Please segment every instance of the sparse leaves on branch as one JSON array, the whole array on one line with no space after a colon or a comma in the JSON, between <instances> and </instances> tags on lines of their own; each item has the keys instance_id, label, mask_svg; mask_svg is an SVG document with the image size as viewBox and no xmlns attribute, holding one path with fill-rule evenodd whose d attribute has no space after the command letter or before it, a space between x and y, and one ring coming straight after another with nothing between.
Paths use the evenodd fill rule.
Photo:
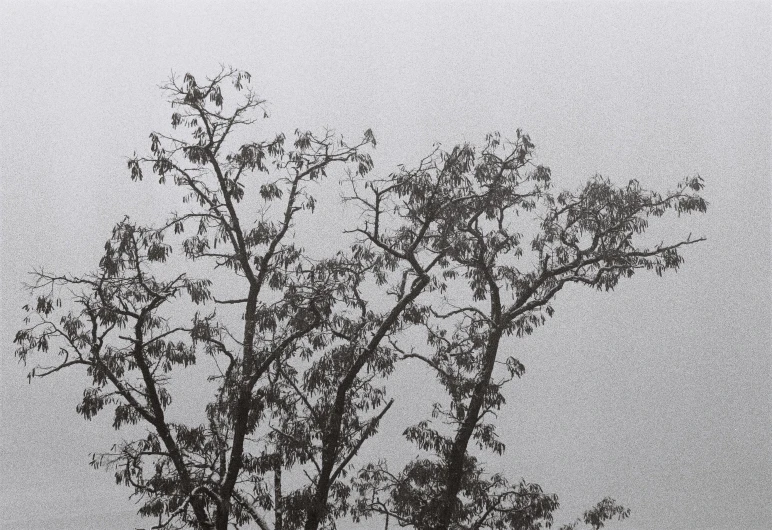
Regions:
<instances>
[{"instance_id":1,"label":"sparse leaves on branch","mask_svg":"<svg viewBox=\"0 0 772 530\"><path fill-rule=\"evenodd\" d=\"M225 67L211 79L173 78L163 87L172 104L171 132L152 132L148 154L128 159L129 177L138 181L149 175L183 190L183 211L172 213L160 227L146 227L126 218L117 223L94 271L77 277L36 270L25 327L16 334L17 358L31 365L29 379L45 377L66 369L80 370L89 381L75 410L87 420L109 412L114 428L130 435L106 452L93 454L92 466L111 469L117 482L130 488L142 514L153 519L155 528L232 528L250 524L273 530L333 528L342 517L361 522L377 517L415 529L532 529L552 526L559 499L538 485L486 470L486 451L502 456L508 448L496 431L497 415L506 405L505 385L526 374L522 362L505 352L504 343L534 332L554 315L553 301L565 287L587 287L608 291L637 272L678 270L684 248L703 239L688 237L649 246L641 241L650 223L672 211L679 215L705 211L700 177L688 178L664 194L647 190L634 180L621 187L598 175L576 191L555 191L550 170L533 162L534 143L519 129L511 140L491 133L480 147L467 144L435 150L416 164L376 177L370 152L377 143L370 129L352 145L330 132L295 131L290 140L281 133L267 140L242 140L256 120L266 117L263 100L251 90L249 74ZM307 252L295 237L321 204L312 189L339 183L353 220L347 232L329 236L324 256ZM419 455L402 466L390 461L363 462L361 449L372 442L393 404L402 399L414 400L417 416L404 424L404 437ZM390 378L401 364L411 361L432 376L447 398L432 405L393 389ZM631 513L608 497L564 530L585 524L595 529ZM177 394L180 385L195 385L208 400L195 423L180 421Z\"/></svg>"}]
</instances>

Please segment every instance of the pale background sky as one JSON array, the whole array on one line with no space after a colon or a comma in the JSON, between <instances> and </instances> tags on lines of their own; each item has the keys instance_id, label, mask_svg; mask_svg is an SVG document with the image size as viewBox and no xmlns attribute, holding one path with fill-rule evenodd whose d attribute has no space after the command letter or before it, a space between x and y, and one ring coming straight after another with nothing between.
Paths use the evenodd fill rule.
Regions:
<instances>
[{"instance_id":1,"label":"pale background sky","mask_svg":"<svg viewBox=\"0 0 772 530\"><path fill-rule=\"evenodd\" d=\"M371 126L378 140L375 168L385 175L399 163L411 164L430 151L432 143L480 142L489 130L512 136L519 126L531 135L539 162L551 167L557 187L574 188L597 172L623 183L635 177L648 186L662 187L698 172L707 181L708 215L673 221L654 233L706 235L708 242L688 249L683 269L662 279L642 275L609 295L574 290L559 299L555 318L530 338L510 345L528 368L525 378L511 386L500 430L509 451L499 465L515 480L524 477L561 496L559 523L568 522L603 496L611 495L634 510L631 518L613 529L772 529L771 294L771 16L772 4L556 3L333 3L293 4L233 3L29 3L0 1L0 168L2 200L0 358L0 528L35 529L134 528L138 523L126 488L117 487L109 474L88 468L89 455L118 441L106 415L89 424L74 413L83 382L70 375L29 384L13 356L12 336L21 324L25 272L38 265L74 274L94 268L113 223L129 212L136 220L157 221L179 206L158 185L130 183L124 157L147 150L147 133L167 125L170 111L156 87L171 73L212 74L220 62L251 71L255 89L270 102L269 130L319 129L327 125L352 138ZM410 421L414 380L402 375L380 445L368 448L372 455L400 445L399 433Z\"/></svg>"}]
</instances>

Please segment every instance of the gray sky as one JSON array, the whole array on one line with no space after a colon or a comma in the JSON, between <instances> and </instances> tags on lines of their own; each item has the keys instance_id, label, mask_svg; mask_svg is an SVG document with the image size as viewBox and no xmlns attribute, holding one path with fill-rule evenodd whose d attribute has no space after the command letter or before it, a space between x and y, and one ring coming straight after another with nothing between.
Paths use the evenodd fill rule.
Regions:
<instances>
[{"instance_id":1,"label":"gray sky","mask_svg":"<svg viewBox=\"0 0 772 530\"><path fill-rule=\"evenodd\" d=\"M8 528L135 528L127 489L114 486L111 475L88 468L89 455L118 441L107 416L88 423L73 410L84 385L75 374L26 384L26 371L13 360L12 335L21 324L25 273L38 265L73 274L94 268L113 223L127 213L139 220L156 221L180 206L158 185L130 183L124 157L147 149L147 133L167 125L170 111L157 87L171 72L209 75L223 62L252 72L255 90L269 101L272 119L255 132L331 127L351 138L370 126L378 139L375 168L386 174L399 163L413 164L438 141L447 147L462 141L480 142L490 130L512 135L519 126L531 135L539 162L551 167L557 186L573 188L596 173L660 188L698 172L706 180L708 215L667 221L653 233L706 235L708 241L685 251L687 262L678 275L637 277L609 295L575 289L559 299L555 318L529 338L509 344L528 368L525 378L511 387L500 430L509 450L499 465L515 480L524 477L561 496L561 524L608 494L634 509L624 529L764 529L772 527L769 493L772 489L770 360L772 320L770 169L772 4L498 3L315 3L311 6L250 3L27 3L0 3L0 61L2 270L0 505ZM395 445L410 415L408 390L385 426ZM403 374L398 389L420 383Z\"/></svg>"}]
</instances>

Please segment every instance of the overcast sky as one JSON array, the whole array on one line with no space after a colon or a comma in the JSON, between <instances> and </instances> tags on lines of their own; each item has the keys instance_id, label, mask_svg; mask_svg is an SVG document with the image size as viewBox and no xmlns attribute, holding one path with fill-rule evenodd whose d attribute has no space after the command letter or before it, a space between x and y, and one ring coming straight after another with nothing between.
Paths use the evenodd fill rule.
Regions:
<instances>
[{"instance_id":1,"label":"overcast sky","mask_svg":"<svg viewBox=\"0 0 772 530\"><path fill-rule=\"evenodd\" d=\"M255 3L33 3L0 1L0 134L2 299L0 365L1 408L0 527L33 529L134 528L133 506L109 474L88 468L89 455L119 441L106 416L89 424L75 413L83 381L70 375L26 384L26 370L13 359L12 335L22 324L26 271L38 266L75 273L93 269L113 224L126 213L141 221L155 222L180 206L156 185L130 183L124 158L147 149L147 133L167 125L169 110L158 87L171 73L213 74L221 62L252 72L255 90L270 102L270 130L333 128L351 138L372 127L377 139L376 167L383 175L428 153L433 143L480 142L490 130L512 136L519 127L532 135L538 162L551 167L556 186L574 188L597 172L623 184L634 177L647 186L663 188L697 172L706 180L710 211L704 216L668 220L653 233L707 236L706 243L686 249L683 270L663 278L641 275L609 295L573 290L558 300L556 317L527 340L510 343L528 371L509 391L507 410L499 417L508 452L500 464L512 479L526 478L561 496L560 522L568 522L606 494L633 508L631 520L613 527L632 529L772 529L771 373L772 288L770 159L772 108L771 4L555 3L315 3L311 6ZM409 400L398 396L386 431L396 438L410 416ZM387 442L368 451L386 451Z\"/></svg>"}]
</instances>

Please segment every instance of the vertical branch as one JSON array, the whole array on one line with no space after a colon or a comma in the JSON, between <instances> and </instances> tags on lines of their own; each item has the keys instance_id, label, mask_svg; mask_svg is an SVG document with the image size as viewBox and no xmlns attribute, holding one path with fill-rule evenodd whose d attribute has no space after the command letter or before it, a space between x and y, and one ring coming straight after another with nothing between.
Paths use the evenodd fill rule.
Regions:
<instances>
[{"instance_id":1,"label":"vertical branch","mask_svg":"<svg viewBox=\"0 0 772 530\"><path fill-rule=\"evenodd\" d=\"M275 519L274 530L283 530L283 503L284 503L282 495L282 474L283 460L281 450L278 447L273 466L274 480L274 507Z\"/></svg>"}]
</instances>

